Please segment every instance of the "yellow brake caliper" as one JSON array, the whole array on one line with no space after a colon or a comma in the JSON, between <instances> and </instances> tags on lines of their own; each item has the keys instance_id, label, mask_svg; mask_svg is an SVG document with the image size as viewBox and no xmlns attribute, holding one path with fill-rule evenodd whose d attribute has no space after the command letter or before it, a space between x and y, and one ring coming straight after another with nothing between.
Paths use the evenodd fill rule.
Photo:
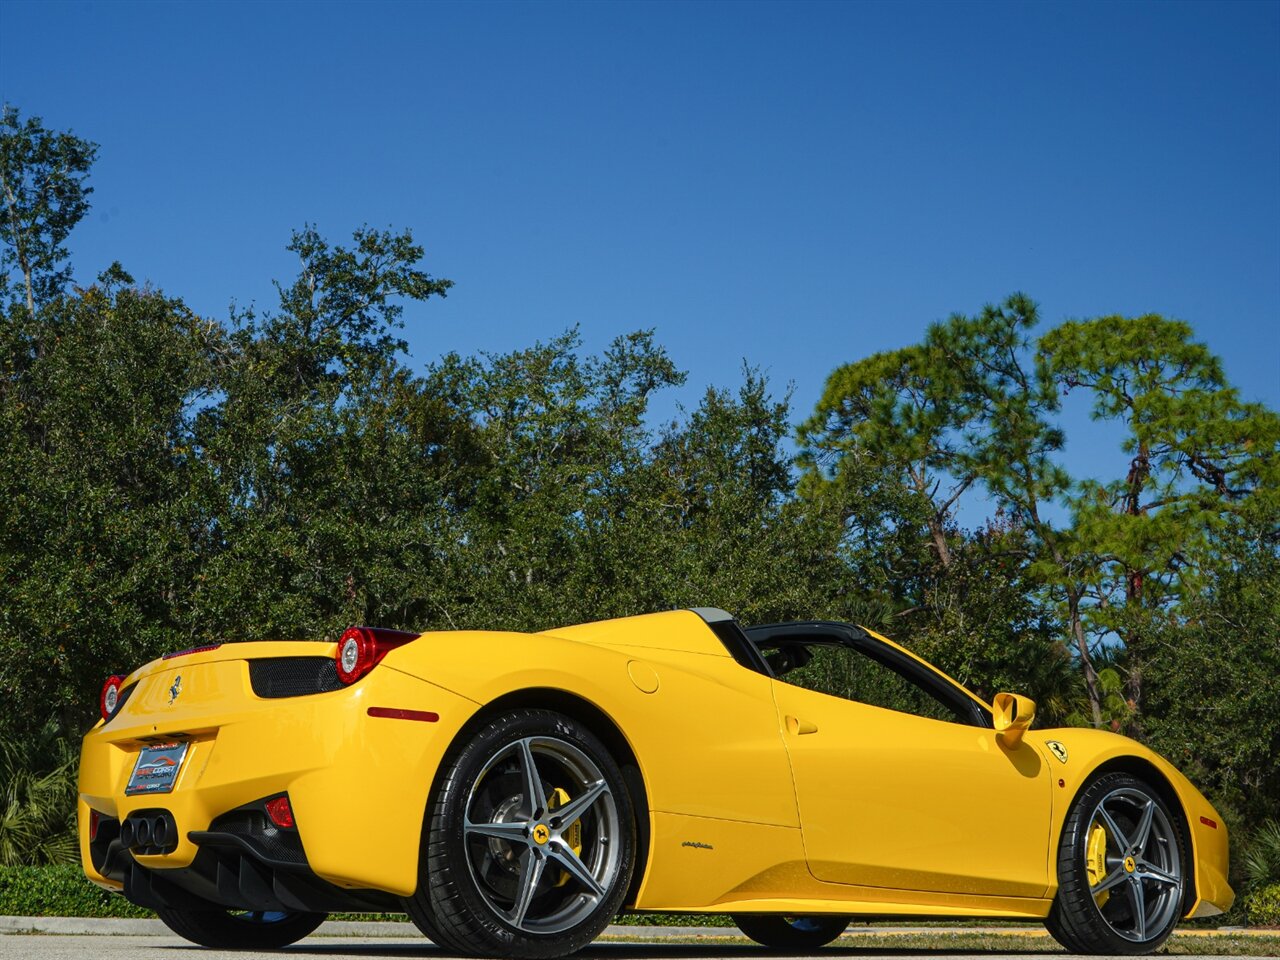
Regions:
<instances>
[{"instance_id":1,"label":"yellow brake caliper","mask_svg":"<svg viewBox=\"0 0 1280 960\"><path fill-rule=\"evenodd\" d=\"M562 833L563 838L576 855L580 857L582 848L581 839L582 826L579 818ZM557 786L548 797L547 804L548 810L554 811L568 803L571 799L567 791ZM561 886L567 883L569 879L569 874L562 870L559 878L554 886Z\"/></svg>"},{"instance_id":2,"label":"yellow brake caliper","mask_svg":"<svg viewBox=\"0 0 1280 960\"><path fill-rule=\"evenodd\" d=\"M1106 833L1101 825L1095 824L1089 835L1086 856L1086 870L1089 883L1091 887L1101 882L1107 875L1105 858L1107 842ZM1103 891L1095 897L1095 901L1099 907L1103 906L1109 898L1109 891Z\"/></svg>"}]
</instances>

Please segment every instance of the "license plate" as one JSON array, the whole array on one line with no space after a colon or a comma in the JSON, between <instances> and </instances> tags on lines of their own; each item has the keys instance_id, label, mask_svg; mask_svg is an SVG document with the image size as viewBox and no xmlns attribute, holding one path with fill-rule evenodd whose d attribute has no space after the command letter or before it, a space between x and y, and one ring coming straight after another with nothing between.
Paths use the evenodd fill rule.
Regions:
<instances>
[{"instance_id":1,"label":"license plate","mask_svg":"<svg viewBox=\"0 0 1280 960\"><path fill-rule=\"evenodd\" d=\"M144 747L140 754L125 789L125 795L170 793L173 789L176 779L189 745L187 742Z\"/></svg>"}]
</instances>

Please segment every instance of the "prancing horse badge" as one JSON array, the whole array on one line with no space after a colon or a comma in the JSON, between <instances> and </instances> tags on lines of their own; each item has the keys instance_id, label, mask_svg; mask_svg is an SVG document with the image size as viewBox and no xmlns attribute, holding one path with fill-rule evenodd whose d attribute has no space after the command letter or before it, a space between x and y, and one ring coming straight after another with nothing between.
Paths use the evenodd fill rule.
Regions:
<instances>
[{"instance_id":1,"label":"prancing horse badge","mask_svg":"<svg viewBox=\"0 0 1280 960\"><path fill-rule=\"evenodd\" d=\"M1047 740L1046 745L1052 754L1060 761L1065 764L1067 762L1068 754L1067 748L1061 742L1054 740Z\"/></svg>"}]
</instances>

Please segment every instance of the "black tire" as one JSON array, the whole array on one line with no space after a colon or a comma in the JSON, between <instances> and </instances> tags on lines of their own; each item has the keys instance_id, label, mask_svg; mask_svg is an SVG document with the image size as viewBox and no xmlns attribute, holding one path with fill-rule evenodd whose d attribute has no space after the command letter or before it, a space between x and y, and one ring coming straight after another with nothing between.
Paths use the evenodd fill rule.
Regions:
<instances>
[{"instance_id":1,"label":"black tire","mask_svg":"<svg viewBox=\"0 0 1280 960\"><path fill-rule=\"evenodd\" d=\"M434 909L431 904L425 869L420 867L420 877L418 889L412 897L404 898L402 902L406 913L421 933L433 944L446 951L464 952L461 946L454 942L441 931ZM424 837L423 849L425 858L426 841Z\"/></svg>"},{"instance_id":2,"label":"black tire","mask_svg":"<svg viewBox=\"0 0 1280 960\"><path fill-rule=\"evenodd\" d=\"M1128 774L1114 773L1097 777L1075 800L1066 820L1060 842L1057 863L1059 889L1045 923L1050 934L1071 953L1103 955L1141 955L1153 952L1163 944L1183 916L1188 864L1184 827L1179 811L1171 811L1157 791L1147 783Z\"/></svg>"},{"instance_id":3,"label":"black tire","mask_svg":"<svg viewBox=\"0 0 1280 960\"><path fill-rule=\"evenodd\" d=\"M327 913L291 912L286 913L266 912L242 912L216 908L205 911L159 908L156 912L163 923L179 936L192 942L211 948L268 950L282 948L298 941L315 931L326 918Z\"/></svg>"},{"instance_id":4,"label":"black tire","mask_svg":"<svg viewBox=\"0 0 1280 960\"><path fill-rule=\"evenodd\" d=\"M588 945L616 915L629 888L636 854L635 812L620 769L602 742L579 722L548 710L520 709L494 717L478 729L450 758L428 806L425 857L412 916L434 926L444 945L465 954L543 960L573 953ZM555 813L559 808L577 814L570 823Z\"/></svg>"},{"instance_id":5,"label":"black tire","mask_svg":"<svg viewBox=\"0 0 1280 960\"><path fill-rule=\"evenodd\" d=\"M827 916L821 915L799 916L767 915L745 915L733 915L734 922L747 937L766 947L782 950L807 950L820 948L839 937L847 928L851 918L847 916Z\"/></svg>"}]
</instances>

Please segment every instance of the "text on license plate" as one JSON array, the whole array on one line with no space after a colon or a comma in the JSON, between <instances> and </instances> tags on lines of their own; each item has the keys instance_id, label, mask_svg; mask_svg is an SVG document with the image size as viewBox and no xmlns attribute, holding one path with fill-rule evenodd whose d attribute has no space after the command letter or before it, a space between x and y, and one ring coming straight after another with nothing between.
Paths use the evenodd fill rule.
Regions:
<instances>
[{"instance_id":1,"label":"text on license plate","mask_svg":"<svg viewBox=\"0 0 1280 960\"><path fill-rule=\"evenodd\" d=\"M125 789L125 795L168 793L173 790L176 779L189 745L187 742L182 742L144 747L140 754Z\"/></svg>"}]
</instances>

